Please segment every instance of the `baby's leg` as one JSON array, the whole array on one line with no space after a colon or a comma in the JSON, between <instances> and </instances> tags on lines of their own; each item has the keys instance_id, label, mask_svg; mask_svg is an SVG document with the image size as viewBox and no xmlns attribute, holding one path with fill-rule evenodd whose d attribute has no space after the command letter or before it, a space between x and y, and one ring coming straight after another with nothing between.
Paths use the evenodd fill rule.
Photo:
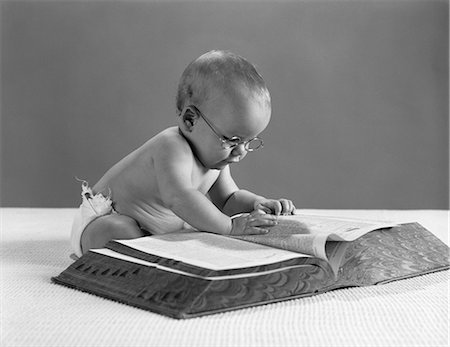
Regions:
<instances>
[{"instance_id":1,"label":"baby's leg","mask_svg":"<svg viewBox=\"0 0 450 347\"><path fill-rule=\"evenodd\" d=\"M114 239L132 239L144 236L148 236L149 234L142 230L136 222L135 220L127 216L118 214L109 214L98 218L91 222L84 230L81 237L81 248L83 253L86 253L89 249L96 248L100 248L104 247L106 243Z\"/></svg>"}]
</instances>

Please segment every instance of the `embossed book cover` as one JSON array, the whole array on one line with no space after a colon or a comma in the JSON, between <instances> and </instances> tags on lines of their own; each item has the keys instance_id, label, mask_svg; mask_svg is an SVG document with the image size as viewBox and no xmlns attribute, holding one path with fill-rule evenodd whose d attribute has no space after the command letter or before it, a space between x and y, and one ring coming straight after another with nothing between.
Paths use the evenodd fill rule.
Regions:
<instances>
[{"instance_id":1,"label":"embossed book cover","mask_svg":"<svg viewBox=\"0 0 450 347\"><path fill-rule=\"evenodd\" d=\"M294 238L311 238L311 226L320 227L330 228L330 224L308 224L307 218L303 217L303 229L289 218L276 230L271 231L272 236L262 240L245 240L208 233L191 231L148 237L132 240L112 241L103 248L89 251L60 274L51 279L56 283L147 310L175 318L188 318L308 296L350 286L363 286L380 284L449 268L449 247L418 223L412 223L389 226L359 232L355 229L338 227L339 232L329 232L311 241L299 241ZM292 251L292 244L296 242L312 252ZM342 241L343 232L347 234L350 241ZM275 247L270 239L275 239ZM298 234L292 229L299 229Z\"/></svg>"}]
</instances>

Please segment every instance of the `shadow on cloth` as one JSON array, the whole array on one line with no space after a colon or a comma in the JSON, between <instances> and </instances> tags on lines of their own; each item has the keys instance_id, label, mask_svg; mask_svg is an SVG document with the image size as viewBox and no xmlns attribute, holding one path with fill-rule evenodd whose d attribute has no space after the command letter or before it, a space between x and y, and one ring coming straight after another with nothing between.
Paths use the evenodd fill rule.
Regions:
<instances>
[{"instance_id":1,"label":"shadow on cloth","mask_svg":"<svg viewBox=\"0 0 450 347\"><path fill-rule=\"evenodd\" d=\"M401 279L386 283L377 285L354 287L347 287L336 289L326 293L330 300L348 301L348 302L362 299L378 297L390 297L407 293L427 291L429 287L435 286L442 283L449 283L449 279L448 270L443 270L416 276L405 279ZM337 295L335 294L340 291L354 291L354 295ZM446 286L443 290L447 291Z\"/></svg>"}]
</instances>

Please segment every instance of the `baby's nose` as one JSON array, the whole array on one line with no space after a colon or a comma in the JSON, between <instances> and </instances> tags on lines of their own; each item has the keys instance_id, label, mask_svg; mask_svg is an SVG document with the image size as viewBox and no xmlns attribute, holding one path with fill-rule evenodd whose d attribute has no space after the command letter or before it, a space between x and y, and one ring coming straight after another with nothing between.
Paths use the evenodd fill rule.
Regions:
<instances>
[{"instance_id":1,"label":"baby's nose","mask_svg":"<svg viewBox=\"0 0 450 347\"><path fill-rule=\"evenodd\" d=\"M241 158L241 159L247 154L247 150L245 148L245 144L242 143L234 147L231 153L232 156L237 156Z\"/></svg>"}]
</instances>

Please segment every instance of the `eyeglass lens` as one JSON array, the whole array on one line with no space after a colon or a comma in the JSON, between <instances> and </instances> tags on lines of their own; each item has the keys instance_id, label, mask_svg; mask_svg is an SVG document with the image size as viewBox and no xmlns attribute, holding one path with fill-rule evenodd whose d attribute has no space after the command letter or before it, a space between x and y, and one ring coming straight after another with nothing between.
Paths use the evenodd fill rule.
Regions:
<instances>
[{"instance_id":1,"label":"eyeglass lens","mask_svg":"<svg viewBox=\"0 0 450 347\"><path fill-rule=\"evenodd\" d=\"M253 151L262 147L264 145L263 144L262 140L258 138L253 138L255 139L252 139L247 142L243 142L239 139L234 140L232 139L223 142L224 148L233 148L237 146L242 143L244 143L244 146L247 151Z\"/></svg>"}]
</instances>

